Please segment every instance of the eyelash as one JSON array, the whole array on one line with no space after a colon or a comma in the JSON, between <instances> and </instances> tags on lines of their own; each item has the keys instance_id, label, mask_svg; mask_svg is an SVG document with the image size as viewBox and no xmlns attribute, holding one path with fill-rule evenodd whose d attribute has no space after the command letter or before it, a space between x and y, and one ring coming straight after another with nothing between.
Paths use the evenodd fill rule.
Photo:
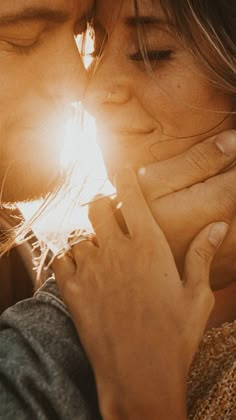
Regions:
<instances>
[{"instance_id":1,"label":"eyelash","mask_svg":"<svg viewBox=\"0 0 236 420\"><path fill-rule=\"evenodd\" d=\"M149 61L152 62L154 61L159 62L164 61L170 59L173 52L172 50L153 50L142 53L141 51L137 51L137 52L129 56L129 58L133 61L139 62L141 61L145 61L146 58L148 62Z\"/></svg>"}]
</instances>

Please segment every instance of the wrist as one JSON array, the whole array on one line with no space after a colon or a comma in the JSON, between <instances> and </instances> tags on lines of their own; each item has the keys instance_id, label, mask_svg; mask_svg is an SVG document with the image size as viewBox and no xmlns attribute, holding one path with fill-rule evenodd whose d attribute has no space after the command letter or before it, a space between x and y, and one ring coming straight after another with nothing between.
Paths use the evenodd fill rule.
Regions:
<instances>
[{"instance_id":1,"label":"wrist","mask_svg":"<svg viewBox=\"0 0 236 420\"><path fill-rule=\"evenodd\" d=\"M126 404L114 400L103 406L101 411L102 413L102 418L105 420L155 420L176 420L178 417L178 420L188 420L186 402L180 404L179 400L176 405L172 405L168 399L163 403L158 402L160 401L154 402L142 401L138 404L132 404L130 401Z\"/></svg>"},{"instance_id":2,"label":"wrist","mask_svg":"<svg viewBox=\"0 0 236 420\"><path fill-rule=\"evenodd\" d=\"M135 393L131 393L130 390L126 390L116 389L116 392L111 392L111 387L107 388L107 392L99 393L99 401L103 420L157 420L176 420L177 417L180 420L187 420L186 387L177 388L164 392L161 384L154 393L149 390L149 393L143 385L143 392Z\"/></svg>"}]
</instances>

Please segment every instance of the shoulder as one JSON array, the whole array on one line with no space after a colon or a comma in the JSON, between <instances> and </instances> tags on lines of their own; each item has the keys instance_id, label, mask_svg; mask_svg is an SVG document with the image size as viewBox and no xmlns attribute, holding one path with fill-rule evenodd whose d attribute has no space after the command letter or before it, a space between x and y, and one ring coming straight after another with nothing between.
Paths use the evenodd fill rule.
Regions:
<instances>
[{"instance_id":1,"label":"shoulder","mask_svg":"<svg viewBox=\"0 0 236 420\"><path fill-rule=\"evenodd\" d=\"M100 418L98 408L95 383L92 370L82 347L74 325L60 297L55 281L51 279L31 298L18 303L4 312L0 319L0 369L1 373L0 386L0 417L4 413L4 420L13 418L8 415L9 406L19 413L18 418L31 418L23 415L25 404L29 409L29 413L33 413L33 418L52 418L48 416L53 413L53 417L66 419L77 418L83 420Z\"/></svg>"},{"instance_id":2,"label":"shoulder","mask_svg":"<svg viewBox=\"0 0 236 420\"><path fill-rule=\"evenodd\" d=\"M227 323L218 328L213 329L207 332L203 339L198 352L193 362L189 377L188 387L189 391L188 397L190 417L195 419L222 418L229 420L233 418L235 412L236 402L236 320L232 323Z\"/></svg>"}]
</instances>

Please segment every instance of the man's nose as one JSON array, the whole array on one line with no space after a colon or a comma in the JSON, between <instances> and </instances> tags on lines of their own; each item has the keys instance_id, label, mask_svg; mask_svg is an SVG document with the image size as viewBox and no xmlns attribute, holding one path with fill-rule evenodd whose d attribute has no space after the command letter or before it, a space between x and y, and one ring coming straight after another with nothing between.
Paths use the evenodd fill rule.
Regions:
<instances>
[{"instance_id":1,"label":"man's nose","mask_svg":"<svg viewBox=\"0 0 236 420\"><path fill-rule=\"evenodd\" d=\"M77 47L75 39L72 34L70 40L59 49L58 45L56 50L52 55L49 61L47 70L48 74L47 83L45 86L48 97L65 102L78 102L82 100L87 87L88 77L87 72L84 66Z\"/></svg>"}]
</instances>

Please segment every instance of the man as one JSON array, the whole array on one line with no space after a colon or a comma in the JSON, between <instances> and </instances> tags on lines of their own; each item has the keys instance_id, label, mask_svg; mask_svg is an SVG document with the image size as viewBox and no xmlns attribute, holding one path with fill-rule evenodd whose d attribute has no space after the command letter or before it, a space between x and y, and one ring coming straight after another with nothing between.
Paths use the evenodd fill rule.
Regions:
<instances>
[{"instance_id":1,"label":"man","mask_svg":"<svg viewBox=\"0 0 236 420\"><path fill-rule=\"evenodd\" d=\"M1 163L0 167L1 203L14 203L18 201L30 200L44 196L56 186L62 177L60 165L60 154L63 144L66 121L71 111L71 104L80 100L86 85L86 73L79 55L75 39L76 35L82 32L86 26L86 21L91 11L92 2L87 0L86 5L76 1L69 2L61 1L22 1L1 1L0 12L0 73L1 95L0 126L0 149ZM20 263L18 256L11 252L10 259L5 257L1 262L1 271L6 273L2 279L1 286L0 311L21 298L28 297L32 294L32 286L27 274L28 270L33 281L32 264L28 263L27 250L24 246L20 249L23 261L21 281L21 289L16 285L15 272L8 266L11 258L15 267ZM11 218L8 212L2 210L0 214L0 228L4 233L12 226L20 222L19 215L14 211ZM9 288L11 282L13 290Z\"/></svg>"},{"instance_id":2,"label":"man","mask_svg":"<svg viewBox=\"0 0 236 420\"><path fill-rule=\"evenodd\" d=\"M41 0L2 1L0 6L1 92L2 105L0 117L0 129L1 159L0 174L2 205L44 196L56 186L61 178L59 162L59 152L61 148L63 137L64 116L69 113L71 103L80 100L86 83L86 74L79 56L74 37L78 31L84 30L92 8L91 2L56 0L51 1ZM4 313L0 322L0 419L96 419L100 419L95 383L91 368L83 350L69 313L62 301L52 278L32 298L16 305ZM229 158L222 153L222 157L214 168L214 174L229 164ZM201 174L202 179L206 178L207 171L204 165ZM214 147L209 152L209 162L214 156ZM184 158L180 154L179 163ZM213 193L217 195L217 187Z\"/></svg>"},{"instance_id":3,"label":"man","mask_svg":"<svg viewBox=\"0 0 236 420\"><path fill-rule=\"evenodd\" d=\"M19 220L9 216L9 211L5 209L10 204L42 197L49 193L61 182L60 153L63 143L65 123L71 111L71 104L81 100L86 84L86 73L76 45L76 35L84 31L92 10L92 1L38 0L2 1L0 7L0 73L1 95L0 126L0 154L1 158L0 173L1 197L1 227L5 232ZM71 368L67 371L67 362L73 353L79 359L79 352L83 353L73 326L65 308L56 295L50 299L50 282L42 297L36 297L31 310L26 302L20 316L16 313L2 318L1 323L0 354L0 419L47 418L75 418L81 412L84 419L88 417L83 408L87 383L79 390L80 377ZM30 296L33 288L29 280L33 271L29 261L29 252L26 245L17 256L1 260L1 296L2 310L21 298ZM57 352L57 343L68 348L62 352ZM23 265L17 267L19 255L23 256ZM44 355L43 347L53 350ZM11 291L10 280L15 280ZM86 370L87 361L82 369ZM38 337L33 333L37 330ZM58 355L55 360L54 353Z\"/></svg>"}]
</instances>

